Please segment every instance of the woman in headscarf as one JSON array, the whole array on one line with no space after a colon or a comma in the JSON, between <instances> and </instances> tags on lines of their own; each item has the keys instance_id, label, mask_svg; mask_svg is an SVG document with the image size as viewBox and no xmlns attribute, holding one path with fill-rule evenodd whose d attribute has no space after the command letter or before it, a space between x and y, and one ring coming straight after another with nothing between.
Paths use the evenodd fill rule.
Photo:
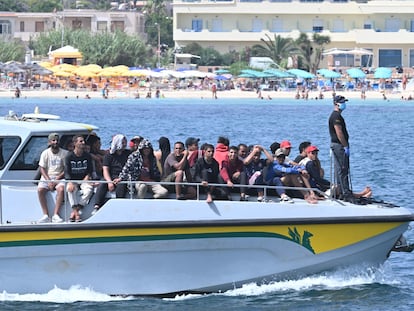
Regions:
<instances>
[{"instance_id":1,"label":"woman in headscarf","mask_svg":"<svg viewBox=\"0 0 414 311\"><path fill-rule=\"evenodd\" d=\"M142 159L142 164L141 171L139 177L139 182L135 185L137 192L139 198L144 199L148 190L149 190L153 193L153 197L157 199L166 197L168 194L168 190L159 184L147 184L144 182L159 182L161 178L161 175L157 165L157 161L154 155L154 151L152 145L149 140L144 138L140 143L138 147L138 152L140 152Z\"/></svg>"},{"instance_id":2,"label":"woman in headscarf","mask_svg":"<svg viewBox=\"0 0 414 311\"><path fill-rule=\"evenodd\" d=\"M121 198L125 197L127 186L126 184L119 184L120 180L119 175L123 168L128 158L130 152L126 148L127 144L127 140L125 136L121 134L116 134L118 135L113 136L109 153L105 154L103 161L103 177L106 182L104 183L100 183L97 189L95 197L95 204L93 214L97 212L105 202L105 196L108 191L112 192L115 191L117 198Z\"/></svg>"}]
</instances>

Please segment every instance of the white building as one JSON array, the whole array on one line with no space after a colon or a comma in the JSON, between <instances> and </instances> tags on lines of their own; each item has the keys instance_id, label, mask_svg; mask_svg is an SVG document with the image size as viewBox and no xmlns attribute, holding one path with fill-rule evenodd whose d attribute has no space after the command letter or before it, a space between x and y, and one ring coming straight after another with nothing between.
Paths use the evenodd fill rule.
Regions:
<instances>
[{"instance_id":1,"label":"white building","mask_svg":"<svg viewBox=\"0 0 414 311\"><path fill-rule=\"evenodd\" d=\"M272 39L274 34L295 39L303 32L308 34L311 39L313 33L329 36L332 42L325 48L335 48L343 50L362 48L373 52L373 55L330 55L325 57L321 66L354 66L393 67L397 66L410 67L414 66L414 1L405 0L297 0L173 0L173 37L178 47L183 47L192 42L198 42L203 48L210 47L216 49L222 53L240 51L259 43L268 33Z\"/></svg>"}]
</instances>

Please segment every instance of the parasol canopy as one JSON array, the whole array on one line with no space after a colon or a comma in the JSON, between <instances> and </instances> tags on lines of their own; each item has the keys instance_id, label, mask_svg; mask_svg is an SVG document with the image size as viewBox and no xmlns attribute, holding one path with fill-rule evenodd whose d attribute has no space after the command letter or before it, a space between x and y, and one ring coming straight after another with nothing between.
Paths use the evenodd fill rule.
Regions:
<instances>
[{"instance_id":1,"label":"parasol canopy","mask_svg":"<svg viewBox=\"0 0 414 311\"><path fill-rule=\"evenodd\" d=\"M361 79L365 78L366 74L359 68L351 68L346 70L349 77L356 79Z\"/></svg>"}]
</instances>

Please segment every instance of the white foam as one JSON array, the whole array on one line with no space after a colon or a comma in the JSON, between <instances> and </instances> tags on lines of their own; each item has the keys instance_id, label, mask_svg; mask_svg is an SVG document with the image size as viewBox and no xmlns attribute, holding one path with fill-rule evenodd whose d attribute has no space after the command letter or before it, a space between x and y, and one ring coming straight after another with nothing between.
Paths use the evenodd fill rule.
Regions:
<instances>
[{"instance_id":1,"label":"white foam","mask_svg":"<svg viewBox=\"0 0 414 311\"><path fill-rule=\"evenodd\" d=\"M71 287L68 289L62 289L55 287L48 292L43 294L36 294L32 293L24 294L20 294L10 293L4 292L0 294L0 301L34 301L43 302L66 303L72 303L78 301L88 301L103 302L110 301L129 300L133 298L129 297L112 296L105 294L93 291L92 289L76 285Z\"/></svg>"}]
</instances>

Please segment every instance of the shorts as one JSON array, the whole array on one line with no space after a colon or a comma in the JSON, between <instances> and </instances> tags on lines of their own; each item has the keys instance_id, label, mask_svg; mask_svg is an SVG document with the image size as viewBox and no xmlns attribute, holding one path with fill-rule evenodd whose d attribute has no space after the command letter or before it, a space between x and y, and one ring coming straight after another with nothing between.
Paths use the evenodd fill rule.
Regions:
<instances>
[{"instance_id":1,"label":"shorts","mask_svg":"<svg viewBox=\"0 0 414 311\"><path fill-rule=\"evenodd\" d=\"M41 179L38 183L38 188L49 189L48 185L49 183L50 182L55 180L55 177L51 177L51 179L52 180L48 181ZM60 179L58 183L55 188L56 189L58 187L64 187L65 185L63 178L61 181Z\"/></svg>"}]
</instances>

